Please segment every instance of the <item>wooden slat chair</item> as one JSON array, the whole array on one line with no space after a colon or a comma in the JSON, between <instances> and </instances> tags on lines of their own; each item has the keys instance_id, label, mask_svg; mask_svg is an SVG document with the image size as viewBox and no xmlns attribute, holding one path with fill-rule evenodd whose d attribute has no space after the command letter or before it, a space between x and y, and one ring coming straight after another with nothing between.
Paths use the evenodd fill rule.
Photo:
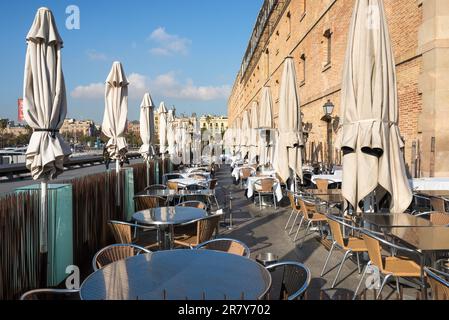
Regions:
<instances>
[{"instance_id":1,"label":"wooden slat chair","mask_svg":"<svg viewBox=\"0 0 449 320\"><path fill-rule=\"evenodd\" d=\"M209 181L209 185L208 187L211 191L213 195L212 196L214 199L217 207L217 211L220 207L220 206L216 196L216 189L218 182L218 180L216 179L212 179Z\"/></svg>"},{"instance_id":2,"label":"wooden slat chair","mask_svg":"<svg viewBox=\"0 0 449 320\"><path fill-rule=\"evenodd\" d=\"M431 290L431 295L433 300L449 300L449 274L440 271L429 267L425 267L424 269L427 277L427 280L430 286Z\"/></svg>"},{"instance_id":3,"label":"wooden slat chair","mask_svg":"<svg viewBox=\"0 0 449 320\"><path fill-rule=\"evenodd\" d=\"M339 266L337 273L333 282L331 288L335 287L343 266L346 260L355 253L356 255L359 274L361 273L360 259L359 254L369 251L363 238L351 236L344 238L342 228L348 228L354 231L358 231L358 229L347 223L341 218L330 215L327 215L327 221L332 235L333 241L332 245L324 265L321 274L321 278L325 274L325 270L331 256L335 247L344 251L344 256Z\"/></svg>"},{"instance_id":4,"label":"wooden slat chair","mask_svg":"<svg viewBox=\"0 0 449 320\"><path fill-rule=\"evenodd\" d=\"M131 244L115 244L106 247L97 252L94 257L92 261L92 265L94 272L102 268L111 263L131 257L137 255L141 253L150 253L151 251L139 246Z\"/></svg>"},{"instance_id":5,"label":"wooden slat chair","mask_svg":"<svg viewBox=\"0 0 449 320\"><path fill-rule=\"evenodd\" d=\"M324 191L328 190L329 186L329 180L323 179L316 179L315 182L316 185L318 190L323 191Z\"/></svg>"},{"instance_id":6,"label":"wooden slat chair","mask_svg":"<svg viewBox=\"0 0 449 320\"><path fill-rule=\"evenodd\" d=\"M254 189L255 195L259 196L254 199L258 198L259 202L259 209L262 210L262 196L264 196L269 195L273 197L273 203L276 211L277 207L277 204L275 191L278 183L274 178L262 178L257 180L254 184Z\"/></svg>"},{"instance_id":7,"label":"wooden slat chair","mask_svg":"<svg viewBox=\"0 0 449 320\"><path fill-rule=\"evenodd\" d=\"M431 223L437 226L449 226L449 213L436 211L431 211L429 212L425 212L415 215L417 217L423 217L428 216Z\"/></svg>"},{"instance_id":8,"label":"wooden slat chair","mask_svg":"<svg viewBox=\"0 0 449 320\"><path fill-rule=\"evenodd\" d=\"M279 279L275 284L274 282L269 292L269 300L297 300L303 297L311 281L311 273L309 268L300 263L291 261L287 261L270 265L266 267L272 275L273 279Z\"/></svg>"},{"instance_id":9,"label":"wooden slat chair","mask_svg":"<svg viewBox=\"0 0 449 320\"><path fill-rule=\"evenodd\" d=\"M254 168L252 167L244 167L240 169L240 178L241 188L243 188L245 183L249 177L256 175L254 174L256 173Z\"/></svg>"},{"instance_id":10,"label":"wooden slat chair","mask_svg":"<svg viewBox=\"0 0 449 320\"><path fill-rule=\"evenodd\" d=\"M207 241L212 239L214 231L217 235L219 226L219 222L222 217L222 214L215 214L203 219L196 222L195 232L191 234L186 234L180 237L177 237L175 232L175 238L174 243L180 246L185 247L192 248L199 245L199 244Z\"/></svg>"},{"instance_id":11,"label":"wooden slat chair","mask_svg":"<svg viewBox=\"0 0 449 320\"><path fill-rule=\"evenodd\" d=\"M166 206L167 202L167 200L163 198L158 196L142 195L143 196L138 196L134 197L136 210L139 211L156 208Z\"/></svg>"},{"instance_id":12,"label":"wooden slat chair","mask_svg":"<svg viewBox=\"0 0 449 320\"><path fill-rule=\"evenodd\" d=\"M291 212L286 224L284 230L287 230L290 222L294 214L296 213L292 226L291 226L289 234L291 234L298 218L301 214L300 206L297 204L294 193L290 191L287 191L288 198L290 202Z\"/></svg>"},{"instance_id":13,"label":"wooden slat chair","mask_svg":"<svg viewBox=\"0 0 449 320\"><path fill-rule=\"evenodd\" d=\"M159 242L156 235L155 242L148 243L144 243L137 238L137 230L140 229L144 231L156 231L157 229L153 227L148 227L136 224L126 222L110 220L108 224L111 231L117 244L136 244L145 248L150 248L152 249L157 247Z\"/></svg>"},{"instance_id":14,"label":"wooden slat chair","mask_svg":"<svg viewBox=\"0 0 449 320\"><path fill-rule=\"evenodd\" d=\"M181 237L194 234L196 231L196 225L195 223L191 223L189 224L182 225L176 226L174 227L174 231L175 237ZM204 210L207 210L207 206L204 202L200 201L192 200L194 201L186 201L179 204L176 206L183 207L189 207L196 208Z\"/></svg>"},{"instance_id":15,"label":"wooden slat chair","mask_svg":"<svg viewBox=\"0 0 449 320\"><path fill-rule=\"evenodd\" d=\"M443 212L447 212L446 210L445 203L444 199L432 197L430 199L430 203L433 211Z\"/></svg>"},{"instance_id":16,"label":"wooden slat chair","mask_svg":"<svg viewBox=\"0 0 449 320\"><path fill-rule=\"evenodd\" d=\"M169 190L173 190L178 191L179 189L179 184L177 182L169 181L167 182L167 186Z\"/></svg>"},{"instance_id":17,"label":"wooden slat chair","mask_svg":"<svg viewBox=\"0 0 449 320\"><path fill-rule=\"evenodd\" d=\"M204 242L196 246L194 249L204 249L218 251L226 252L228 253L246 257L249 258L250 256L250 250L248 246L242 242L238 240L226 238L221 238L219 239L215 239Z\"/></svg>"},{"instance_id":18,"label":"wooden slat chair","mask_svg":"<svg viewBox=\"0 0 449 320\"><path fill-rule=\"evenodd\" d=\"M303 222L307 223L306 231L303 237L301 242L300 247L302 247L306 237L309 235L309 231L312 225L314 224L318 225L321 235L322 233L322 224L328 221L327 220L326 216L318 212L316 208L316 204L314 204L307 202L301 197L299 199L300 209L302 213L302 218L299 225L296 233L294 239L296 241Z\"/></svg>"},{"instance_id":19,"label":"wooden slat chair","mask_svg":"<svg viewBox=\"0 0 449 320\"><path fill-rule=\"evenodd\" d=\"M369 258L370 260L366 266L355 292L353 299L355 299L366 274L368 269L372 266L374 266L379 269L379 272L384 278L376 298L379 298L384 287L388 280L393 276L396 280L396 285L397 293L400 294L400 290L399 277L409 278L420 279L420 286L426 286L421 282L425 279L421 279L422 274L420 265L410 258L403 256L382 256L382 245L388 247L389 251L401 252L416 256L420 260L424 259L421 253L412 249L396 245L385 240L381 234L362 229L363 235L368 251Z\"/></svg>"}]
</instances>

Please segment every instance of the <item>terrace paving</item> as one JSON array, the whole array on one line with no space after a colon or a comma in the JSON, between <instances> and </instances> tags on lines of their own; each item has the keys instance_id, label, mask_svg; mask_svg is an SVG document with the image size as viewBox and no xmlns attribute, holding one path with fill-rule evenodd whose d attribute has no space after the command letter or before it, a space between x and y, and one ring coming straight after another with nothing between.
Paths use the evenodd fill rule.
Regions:
<instances>
[{"instance_id":1,"label":"terrace paving","mask_svg":"<svg viewBox=\"0 0 449 320\"><path fill-rule=\"evenodd\" d=\"M244 192L239 185L234 185L230 172L229 166L223 166L216 174L219 184L217 188L217 194L220 204L225 204L225 194L232 193L233 221L235 227L232 231L221 227L220 237L228 237L240 240L247 244L251 250L251 255L253 259L260 253L275 253L282 261L291 260L303 263L311 269L312 279L306 298L314 300L321 299L343 300L351 299L360 279L357 269L357 263L348 260L343 267L340 278L335 289L330 288L336 274L338 266L343 256L341 251L335 250L327 267L332 269L320 278L321 271L328 253L328 249L318 241L319 237L318 233L308 236L301 249L299 246L301 237L305 234L302 230L295 244L284 228L290 213L290 208L286 196L276 211L271 206L259 211L259 206L254 205L251 200L246 198ZM417 299L418 290L403 285L403 300ZM382 295L384 299L398 299L395 290L395 285L384 288ZM373 299L374 291L367 291L363 299Z\"/></svg>"}]
</instances>

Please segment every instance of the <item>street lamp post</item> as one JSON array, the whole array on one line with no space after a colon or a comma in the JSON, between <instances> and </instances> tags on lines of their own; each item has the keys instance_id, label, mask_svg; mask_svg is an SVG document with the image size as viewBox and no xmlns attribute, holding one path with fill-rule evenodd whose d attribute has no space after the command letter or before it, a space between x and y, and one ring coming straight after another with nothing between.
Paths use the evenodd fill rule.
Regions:
<instances>
[{"instance_id":1,"label":"street lamp post","mask_svg":"<svg viewBox=\"0 0 449 320\"><path fill-rule=\"evenodd\" d=\"M332 114L334 109L334 105L329 99L323 106L324 114L325 114L321 120L325 121L327 124L327 136L328 162L328 166L330 170L331 170L333 162L332 141L332 119L333 121Z\"/></svg>"}]
</instances>

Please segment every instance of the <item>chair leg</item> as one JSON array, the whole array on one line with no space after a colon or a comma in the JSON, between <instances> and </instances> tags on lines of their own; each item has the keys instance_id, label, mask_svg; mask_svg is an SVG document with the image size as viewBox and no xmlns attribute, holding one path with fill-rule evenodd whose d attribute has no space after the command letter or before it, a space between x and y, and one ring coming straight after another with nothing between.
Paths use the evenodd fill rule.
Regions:
<instances>
[{"instance_id":1,"label":"chair leg","mask_svg":"<svg viewBox=\"0 0 449 320\"><path fill-rule=\"evenodd\" d=\"M395 280L396 278L396 286L397 292L399 296L401 295L400 286L399 279L396 275Z\"/></svg>"},{"instance_id":2,"label":"chair leg","mask_svg":"<svg viewBox=\"0 0 449 320\"><path fill-rule=\"evenodd\" d=\"M304 237L302 239L300 246L301 249L302 247L306 237L308 236L309 230L312 224L312 221L308 221L310 222L308 223ZM295 242L296 240L296 235L294 240ZM298 230L299 232L299 229Z\"/></svg>"},{"instance_id":3,"label":"chair leg","mask_svg":"<svg viewBox=\"0 0 449 320\"><path fill-rule=\"evenodd\" d=\"M295 212L297 213L293 223L288 234L290 235L293 231L293 229L296 223L297 219L299 215L299 212Z\"/></svg>"},{"instance_id":4,"label":"chair leg","mask_svg":"<svg viewBox=\"0 0 449 320\"><path fill-rule=\"evenodd\" d=\"M333 289L335 286L337 282L339 276L341 272L343 266L345 262L350 255L352 255L352 251L351 250L347 250L341 262L335 278L332 284L331 288Z\"/></svg>"},{"instance_id":5,"label":"chair leg","mask_svg":"<svg viewBox=\"0 0 449 320\"><path fill-rule=\"evenodd\" d=\"M289 224L294 212L294 211L292 208L290 215L286 224L284 230L287 230Z\"/></svg>"},{"instance_id":6,"label":"chair leg","mask_svg":"<svg viewBox=\"0 0 449 320\"><path fill-rule=\"evenodd\" d=\"M394 275L391 274L387 274L384 279L384 281L383 281L378 293L376 297L376 300L379 299L379 298L384 287L386 283L389 279L390 278Z\"/></svg>"},{"instance_id":7,"label":"chair leg","mask_svg":"<svg viewBox=\"0 0 449 320\"><path fill-rule=\"evenodd\" d=\"M326 268L333 251L336 244L335 240L334 242L333 242L328 255L327 257L321 273L320 276L323 277Z\"/></svg>"},{"instance_id":8,"label":"chair leg","mask_svg":"<svg viewBox=\"0 0 449 320\"><path fill-rule=\"evenodd\" d=\"M261 212L262 210L262 196L259 192L259 208Z\"/></svg>"},{"instance_id":9,"label":"chair leg","mask_svg":"<svg viewBox=\"0 0 449 320\"><path fill-rule=\"evenodd\" d=\"M368 264L366 265L360 280L356 289L354 293L353 300L355 300L357 298L357 294L359 290L365 276L369 267L370 267L371 263L372 262L368 262Z\"/></svg>"},{"instance_id":10,"label":"chair leg","mask_svg":"<svg viewBox=\"0 0 449 320\"><path fill-rule=\"evenodd\" d=\"M218 200L215 194L213 196L215 200L215 202L217 206L217 210L220 208Z\"/></svg>"},{"instance_id":11,"label":"chair leg","mask_svg":"<svg viewBox=\"0 0 449 320\"><path fill-rule=\"evenodd\" d=\"M275 209L276 211L277 209L276 196L273 192L273 201Z\"/></svg>"},{"instance_id":12,"label":"chair leg","mask_svg":"<svg viewBox=\"0 0 449 320\"><path fill-rule=\"evenodd\" d=\"M295 235L294 239L295 243L298 236L300 230L302 226L303 220L304 222L304 217L301 217L300 224L298 226L297 230L295 234Z\"/></svg>"},{"instance_id":13,"label":"chair leg","mask_svg":"<svg viewBox=\"0 0 449 320\"><path fill-rule=\"evenodd\" d=\"M357 262L358 272L360 275L362 271L361 268L360 259L359 252L357 252L356 254Z\"/></svg>"}]
</instances>

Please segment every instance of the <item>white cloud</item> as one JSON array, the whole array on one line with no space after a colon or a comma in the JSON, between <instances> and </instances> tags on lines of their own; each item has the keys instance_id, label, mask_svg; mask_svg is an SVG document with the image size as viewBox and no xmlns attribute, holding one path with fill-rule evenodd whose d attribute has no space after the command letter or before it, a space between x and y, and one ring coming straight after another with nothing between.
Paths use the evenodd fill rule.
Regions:
<instances>
[{"instance_id":1,"label":"white cloud","mask_svg":"<svg viewBox=\"0 0 449 320\"><path fill-rule=\"evenodd\" d=\"M105 84L103 83L93 83L86 86L79 86L74 89L71 94L72 97L78 99L99 99L104 97L105 88Z\"/></svg>"},{"instance_id":2,"label":"white cloud","mask_svg":"<svg viewBox=\"0 0 449 320\"><path fill-rule=\"evenodd\" d=\"M174 72L167 72L169 73L161 74L152 79L142 74L133 73L128 76L129 86L129 100L140 100L146 92L150 92L153 96L157 96L163 99L172 99L196 101L207 101L225 99L229 96L231 89L230 85L212 86L197 86L189 79L183 82L178 81ZM72 91L71 96L78 99L98 99L104 97L104 83L95 83L85 86L78 86Z\"/></svg>"},{"instance_id":3,"label":"white cloud","mask_svg":"<svg viewBox=\"0 0 449 320\"><path fill-rule=\"evenodd\" d=\"M152 32L148 39L148 40L152 41L158 45L158 46L150 49L150 53L154 55L167 56L178 54L186 55L192 42L190 39L184 38L177 35L173 35L166 32L165 28L159 27Z\"/></svg>"},{"instance_id":4,"label":"white cloud","mask_svg":"<svg viewBox=\"0 0 449 320\"><path fill-rule=\"evenodd\" d=\"M87 53L86 54L90 60L95 61L104 61L108 60L108 57L103 53L98 52L95 50L89 50L85 52Z\"/></svg>"}]
</instances>

